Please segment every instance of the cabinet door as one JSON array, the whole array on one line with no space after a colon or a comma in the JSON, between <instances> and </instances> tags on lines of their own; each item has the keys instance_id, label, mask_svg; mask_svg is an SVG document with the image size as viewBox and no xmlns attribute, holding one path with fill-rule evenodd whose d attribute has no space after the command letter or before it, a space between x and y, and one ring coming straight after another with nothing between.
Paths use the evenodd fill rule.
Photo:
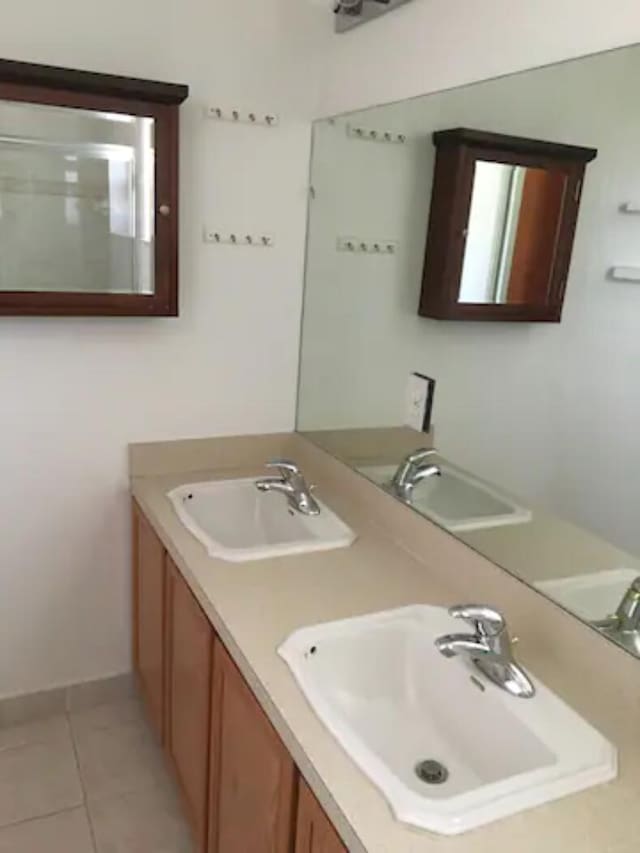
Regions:
<instances>
[{"instance_id":1,"label":"cabinet door","mask_svg":"<svg viewBox=\"0 0 640 853\"><path fill-rule=\"evenodd\" d=\"M294 828L295 769L292 759L238 670L220 642L216 640L214 653L212 750L211 823L209 853L292 853Z\"/></svg>"},{"instance_id":2,"label":"cabinet door","mask_svg":"<svg viewBox=\"0 0 640 853\"><path fill-rule=\"evenodd\" d=\"M342 843L333 826L315 797L304 780L301 779L298 807L295 853L348 853L347 849Z\"/></svg>"},{"instance_id":3,"label":"cabinet door","mask_svg":"<svg viewBox=\"0 0 640 853\"><path fill-rule=\"evenodd\" d=\"M133 626L134 662L151 721L159 737L163 740L164 730L164 695L165 685L164 668L165 664L164 645L165 553L162 544L138 507L134 503L133 522L134 547L133 552Z\"/></svg>"},{"instance_id":4,"label":"cabinet door","mask_svg":"<svg viewBox=\"0 0 640 853\"><path fill-rule=\"evenodd\" d=\"M168 665L169 679L168 698L167 747L173 761L198 851L206 851L208 802L210 716L213 634L209 621L170 557L167 556Z\"/></svg>"}]
</instances>

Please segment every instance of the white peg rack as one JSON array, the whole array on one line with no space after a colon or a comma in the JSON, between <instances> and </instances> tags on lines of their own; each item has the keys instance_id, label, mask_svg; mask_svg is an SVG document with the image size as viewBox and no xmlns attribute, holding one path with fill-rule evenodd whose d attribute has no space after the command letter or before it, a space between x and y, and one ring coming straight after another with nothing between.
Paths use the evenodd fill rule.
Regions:
<instances>
[{"instance_id":1,"label":"white peg rack","mask_svg":"<svg viewBox=\"0 0 640 853\"><path fill-rule=\"evenodd\" d=\"M620 207L620 212L627 214L640 214L640 202L625 202Z\"/></svg>"},{"instance_id":2,"label":"white peg rack","mask_svg":"<svg viewBox=\"0 0 640 853\"><path fill-rule=\"evenodd\" d=\"M337 242L337 248L339 252L345 252L353 254L366 254L389 255L397 254L398 248L398 242L393 240L371 240L354 237L338 237Z\"/></svg>"},{"instance_id":3,"label":"white peg rack","mask_svg":"<svg viewBox=\"0 0 640 853\"><path fill-rule=\"evenodd\" d=\"M273 113L264 113L257 111L245 111L237 109L224 109L215 105L209 105L204 108L204 117L211 120L268 127L273 128L279 124L279 117Z\"/></svg>"},{"instance_id":4,"label":"white peg rack","mask_svg":"<svg viewBox=\"0 0 640 853\"><path fill-rule=\"evenodd\" d=\"M346 128L346 133L349 138L372 142L398 144L404 144L408 141L406 134L396 132L364 127L347 123Z\"/></svg>"},{"instance_id":5,"label":"white peg rack","mask_svg":"<svg viewBox=\"0 0 640 853\"><path fill-rule=\"evenodd\" d=\"M274 239L272 235L263 233L257 234L247 234L241 231L233 232L217 230L205 227L203 231L203 239L205 243L217 245L223 245L240 246L256 248L270 248L274 246Z\"/></svg>"},{"instance_id":6,"label":"white peg rack","mask_svg":"<svg viewBox=\"0 0 640 853\"><path fill-rule=\"evenodd\" d=\"M616 281L640 283L640 267L621 266L611 267L610 274L611 278Z\"/></svg>"}]
</instances>

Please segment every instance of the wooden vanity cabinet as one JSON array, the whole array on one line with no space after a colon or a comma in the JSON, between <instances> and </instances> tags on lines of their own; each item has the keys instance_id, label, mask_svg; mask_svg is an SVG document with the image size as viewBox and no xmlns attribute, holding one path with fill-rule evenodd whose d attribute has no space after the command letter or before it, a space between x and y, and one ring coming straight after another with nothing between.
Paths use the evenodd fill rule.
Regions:
<instances>
[{"instance_id":1,"label":"wooden vanity cabinet","mask_svg":"<svg viewBox=\"0 0 640 853\"><path fill-rule=\"evenodd\" d=\"M133 507L133 657L140 688L148 710L150 721L160 740L164 741L165 727L165 633L164 614L165 592L165 552L162 544L149 523L135 503Z\"/></svg>"},{"instance_id":2,"label":"wooden vanity cabinet","mask_svg":"<svg viewBox=\"0 0 640 853\"><path fill-rule=\"evenodd\" d=\"M305 781L301 778L299 787L298 808L295 847L295 853L348 853L347 849L343 844L336 831L317 800Z\"/></svg>"},{"instance_id":3,"label":"wooden vanity cabinet","mask_svg":"<svg viewBox=\"0 0 640 853\"><path fill-rule=\"evenodd\" d=\"M204 853L207 848L208 818L209 748L211 724L211 688L214 633L208 618L199 605L171 558L166 555L167 671L166 747L174 767L198 853Z\"/></svg>"},{"instance_id":4,"label":"wooden vanity cabinet","mask_svg":"<svg viewBox=\"0 0 640 853\"><path fill-rule=\"evenodd\" d=\"M133 503L133 653L136 672L151 723L162 741L181 790L185 811L199 853L348 853L307 784L301 779L291 756L226 649L217 636L208 618L137 504Z\"/></svg>"},{"instance_id":5,"label":"wooden vanity cabinet","mask_svg":"<svg viewBox=\"0 0 640 853\"><path fill-rule=\"evenodd\" d=\"M213 700L214 714L211 743L211 783L209 853L290 853L293 847L296 791L296 768L288 752L221 642L215 642L213 677Z\"/></svg>"}]
</instances>

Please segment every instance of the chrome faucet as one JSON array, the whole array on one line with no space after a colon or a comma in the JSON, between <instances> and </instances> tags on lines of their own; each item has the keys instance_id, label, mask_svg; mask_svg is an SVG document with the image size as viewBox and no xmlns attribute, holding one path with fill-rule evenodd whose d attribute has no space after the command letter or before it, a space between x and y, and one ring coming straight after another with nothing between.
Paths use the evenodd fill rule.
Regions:
<instances>
[{"instance_id":1,"label":"chrome faucet","mask_svg":"<svg viewBox=\"0 0 640 853\"><path fill-rule=\"evenodd\" d=\"M290 506L299 513L310 516L320 515L320 506L311 494L313 487L308 485L298 467L294 462L284 459L275 459L266 463L266 468L279 470L280 476L265 477L256 481L256 487L263 492L279 492L285 495Z\"/></svg>"},{"instance_id":2,"label":"chrome faucet","mask_svg":"<svg viewBox=\"0 0 640 853\"><path fill-rule=\"evenodd\" d=\"M434 449L421 448L407 455L403 460L394 475L388 487L394 495L410 505L412 501L413 491L418 482L433 476L441 476L441 470L439 466L434 464L428 464L428 460L438 452Z\"/></svg>"},{"instance_id":3,"label":"chrome faucet","mask_svg":"<svg viewBox=\"0 0 640 853\"><path fill-rule=\"evenodd\" d=\"M452 634L439 637L435 642L437 648L447 658L465 653L483 674L493 682L514 696L528 699L535 695L535 687L524 670L516 662L513 656L513 645L515 641L511 638L504 618L499 612L485 605L468 604L455 606L449 609L450 616L462 619L470 623L474 630L469 634Z\"/></svg>"}]
</instances>

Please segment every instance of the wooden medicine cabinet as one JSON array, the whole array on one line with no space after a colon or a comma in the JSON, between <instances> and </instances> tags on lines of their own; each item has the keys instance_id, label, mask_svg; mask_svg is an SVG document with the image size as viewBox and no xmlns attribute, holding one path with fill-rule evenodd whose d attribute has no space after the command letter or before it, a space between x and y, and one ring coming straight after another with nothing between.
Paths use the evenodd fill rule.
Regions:
<instances>
[{"instance_id":1,"label":"wooden medicine cabinet","mask_svg":"<svg viewBox=\"0 0 640 853\"><path fill-rule=\"evenodd\" d=\"M0 315L126 315L175 316L178 312L178 151L179 105L189 96L186 86L11 61L0 59Z\"/></svg>"},{"instance_id":2,"label":"wooden medicine cabinet","mask_svg":"<svg viewBox=\"0 0 640 853\"><path fill-rule=\"evenodd\" d=\"M433 133L436 159L419 315L444 320L484 320L560 322L586 166L598 153L593 149L459 128Z\"/></svg>"}]
</instances>

